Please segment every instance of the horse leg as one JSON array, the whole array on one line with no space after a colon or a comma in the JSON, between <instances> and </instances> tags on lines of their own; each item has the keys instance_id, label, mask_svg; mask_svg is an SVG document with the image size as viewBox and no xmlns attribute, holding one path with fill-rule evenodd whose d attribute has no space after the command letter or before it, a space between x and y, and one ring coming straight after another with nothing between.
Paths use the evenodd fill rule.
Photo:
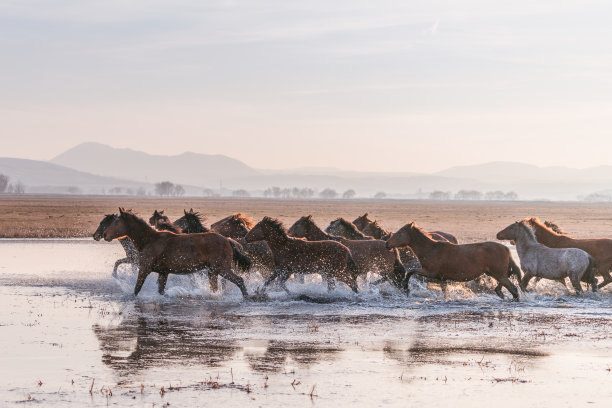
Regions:
<instances>
[{"instance_id":1,"label":"horse leg","mask_svg":"<svg viewBox=\"0 0 612 408\"><path fill-rule=\"evenodd\" d=\"M163 295L164 293L168 277L168 274L166 273L158 273L158 291L160 295Z\"/></svg>"},{"instance_id":2,"label":"horse leg","mask_svg":"<svg viewBox=\"0 0 612 408\"><path fill-rule=\"evenodd\" d=\"M511 282L507 276L502 276L501 278L497 279L499 283L497 287L496 286L495 291L503 300L504 298L503 294L501 291L501 286L505 287L512 294L514 302L519 300L519 295L518 290L515 285Z\"/></svg>"},{"instance_id":3,"label":"horse leg","mask_svg":"<svg viewBox=\"0 0 612 408\"><path fill-rule=\"evenodd\" d=\"M440 288L443 294L444 299L446 299L447 295L447 290L448 282L445 280L441 280L439 284L440 286Z\"/></svg>"},{"instance_id":4,"label":"horse leg","mask_svg":"<svg viewBox=\"0 0 612 408\"><path fill-rule=\"evenodd\" d=\"M236 285L241 290L243 297L247 298L248 294L243 278L234 273L233 271L229 270L222 270L218 272L222 277L228 280Z\"/></svg>"},{"instance_id":5,"label":"horse leg","mask_svg":"<svg viewBox=\"0 0 612 408\"><path fill-rule=\"evenodd\" d=\"M581 294L583 291L580 281L575 275L571 275L573 276L570 276L570 280L572 284L572 285L576 291L577 294Z\"/></svg>"},{"instance_id":6,"label":"horse leg","mask_svg":"<svg viewBox=\"0 0 612 408\"><path fill-rule=\"evenodd\" d=\"M112 277L117 277L117 272L119 265L123 264L124 263L128 263L130 262L128 257L127 257L119 259L115 262L112 274Z\"/></svg>"},{"instance_id":7,"label":"horse leg","mask_svg":"<svg viewBox=\"0 0 612 408\"><path fill-rule=\"evenodd\" d=\"M218 273L212 271L208 271L208 275L210 288L213 293L216 293L218 290Z\"/></svg>"},{"instance_id":8,"label":"horse leg","mask_svg":"<svg viewBox=\"0 0 612 408\"><path fill-rule=\"evenodd\" d=\"M601 275L603 278L603 282L598 285L598 288L602 288L608 284L612 282L612 277L609 272L610 271L603 271L602 270Z\"/></svg>"},{"instance_id":9,"label":"horse leg","mask_svg":"<svg viewBox=\"0 0 612 408\"><path fill-rule=\"evenodd\" d=\"M522 291L525 292L530 280L531 280L533 276L529 271L525 271L525 273L521 281L520 282L519 286Z\"/></svg>"},{"instance_id":10,"label":"horse leg","mask_svg":"<svg viewBox=\"0 0 612 408\"><path fill-rule=\"evenodd\" d=\"M134 291L134 295L137 296L141 289L147 277L151 272L151 271L150 267L145 267L141 266L139 269L138 276L136 284Z\"/></svg>"},{"instance_id":11,"label":"horse leg","mask_svg":"<svg viewBox=\"0 0 612 408\"><path fill-rule=\"evenodd\" d=\"M276 269L273 269L269 276L265 279L263 286L264 288L268 286L271 282L278 278L283 272L283 270L275 268Z\"/></svg>"}]
</instances>

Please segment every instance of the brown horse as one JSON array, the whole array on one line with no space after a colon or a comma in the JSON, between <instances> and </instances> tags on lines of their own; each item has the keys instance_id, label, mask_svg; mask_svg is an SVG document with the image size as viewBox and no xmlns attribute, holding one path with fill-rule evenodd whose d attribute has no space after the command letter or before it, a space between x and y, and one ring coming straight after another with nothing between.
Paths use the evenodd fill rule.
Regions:
<instances>
[{"instance_id":1,"label":"brown horse","mask_svg":"<svg viewBox=\"0 0 612 408\"><path fill-rule=\"evenodd\" d=\"M263 241L248 243L245 239L246 235L251 229L255 225L252 219L240 213L235 213L216 222L211 225L212 231L233 239L240 243L253 262L253 266L259 270L262 275L267 276L274 267L274 262L272 253L267 243Z\"/></svg>"},{"instance_id":2,"label":"brown horse","mask_svg":"<svg viewBox=\"0 0 612 408\"><path fill-rule=\"evenodd\" d=\"M269 217L264 217L262 221L255 225L245 237L247 242L266 241L273 253L275 266L273 272L264 282L264 288L277 278L286 291L284 284L291 274L298 274L319 273L327 282L330 289L334 278L347 284L354 292L358 291L356 278L359 274L359 270L352 257L349 249L341 243L333 241L309 241L289 236L280 221Z\"/></svg>"},{"instance_id":3,"label":"brown horse","mask_svg":"<svg viewBox=\"0 0 612 408\"><path fill-rule=\"evenodd\" d=\"M106 241L129 236L139 253L138 265L139 269L137 282L134 291L135 296L139 293L148 275L152 272L158 272L158 292L163 295L169 274L189 274L206 268L210 269L210 276L216 277L220 275L238 286L245 298L248 294L243 279L232 271L234 251L228 239L216 233L188 234L177 234L157 231L152 228L142 219L129 211L119 208L120 213L104 231L103 237Z\"/></svg>"},{"instance_id":4,"label":"brown horse","mask_svg":"<svg viewBox=\"0 0 612 408\"><path fill-rule=\"evenodd\" d=\"M149 219L149 224L155 228L160 231L167 231L177 233L188 233L187 229L187 225L179 220L173 222L164 214L164 210L159 211L154 209L154 212Z\"/></svg>"},{"instance_id":5,"label":"brown horse","mask_svg":"<svg viewBox=\"0 0 612 408\"><path fill-rule=\"evenodd\" d=\"M233 238L235 239L244 238L246 235L255 224L252 219L240 213L235 213L216 222L211 225L211 229L216 232L227 237Z\"/></svg>"},{"instance_id":6,"label":"brown horse","mask_svg":"<svg viewBox=\"0 0 612 408\"><path fill-rule=\"evenodd\" d=\"M552 248L578 248L583 250L593 257L595 274L603 276L603 282L597 286L601 288L612 282L612 277L609 272L612 268L612 239L605 238L583 239L575 239L563 233L555 232L552 225L557 228L557 226L549 222L550 227L537 218L533 217L526 220L533 229L538 242Z\"/></svg>"},{"instance_id":7,"label":"brown horse","mask_svg":"<svg viewBox=\"0 0 612 408\"><path fill-rule=\"evenodd\" d=\"M352 223L341 217L332 221L326 229L325 232L336 236L340 236L348 239L355 240L373 239L372 237L368 236L363 233Z\"/></svg>"},{"instance_id":8,"label":"brown horse","mask_svg":"<svg viewBox=\"0 0 612 408\"><path fill-rule=\"evenodd\" d=\"M367 211L363 216L357 217L353 222L358 229L366 235L374 237L377 239L381 239L386 240L390 237L391 233L382 227L377 220L370 220ZM457 238L452 234L441 231L430 231L429 234L437 241L443 242L446 241L456 244L458 243Z\"/></svg>"},{"instance_id":9,"label":"brown horse","mask_svg":"<svg viewBox=\"0 0 612 408\"><path fill-rule=\"evenodd\" d=\"M439 242L434 240L431 235L419 227L413 222L404 226L394 234L387 242L387 248L410 246L418 257L421 267L407 273L407 280L414 273L443 281L449 280L462 282L474 280L483 274L490 276L498 281L495 291L499 297L504 298L501 288L506 287L517 301L518 299L518 291L516 287L509 279L510 274L515 274L520 282L521 276L520 269L513 260L507 247L499 243L493 242L487 242L459 245L446 242Z\"/></svg>"},{"instance_id":10,"label":"brown horse","mask_svg":"<svg viewBox=\"0 0 612 408\"><path fill-rule=\"evenodd\" d=\"M384 240L350 240L329 234L320 229L312 219L311 215L302 217L292 225L288 232L291 235L298 238L305 238L310 241L334 240L343 244L350 250L354 260L362 274L372 271L377 271L384 277L390 279L394 285L400 288L404 280L406 272L404 267L399 258L399 255L395 249L391 251L386 248ZM405 290L408 288L401 288Z\"/></svg>"},{"instance_id":11,"label":"brown horse","mask_svg":"<svg viewBox=\"0 0 612 408\"><path fill-rule=\"evenodd\" d=\"M126 257L120 259L115 262L112 274L113 277L117 277L117 271L120 264L127 263L136 265L138 261L138 252L129 238L125 237L126 238L120 238L119 241L123 248L126 254ZM97 241L101 240L104 232L108 227L115 219L119 215L115 214L108 214L103 218L95 232L94 231L93 238Z\"/></svg>"}]
</instances>

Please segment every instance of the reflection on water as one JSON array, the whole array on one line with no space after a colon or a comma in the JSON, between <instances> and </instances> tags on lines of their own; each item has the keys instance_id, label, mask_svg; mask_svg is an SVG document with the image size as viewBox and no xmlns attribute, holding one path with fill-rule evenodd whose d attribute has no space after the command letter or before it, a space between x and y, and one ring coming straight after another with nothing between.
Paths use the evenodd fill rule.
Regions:
<instances>
[{"instance_id":1,"label":"reflection on water","mask_svg":"<svg viewBox=\"0 0 612 408\"><path fill-rule=\"evenodd\" d=\"M333 361L341 350L334 347L324 347L316 343L304 343L281 341L272 341L266 346L264 354L246 351L245 356L252 370L260 372L279 372L285 370L288 365L294 362L300 367L306 369L317 362L326 361Z\"/></svg>"}]
</instances>

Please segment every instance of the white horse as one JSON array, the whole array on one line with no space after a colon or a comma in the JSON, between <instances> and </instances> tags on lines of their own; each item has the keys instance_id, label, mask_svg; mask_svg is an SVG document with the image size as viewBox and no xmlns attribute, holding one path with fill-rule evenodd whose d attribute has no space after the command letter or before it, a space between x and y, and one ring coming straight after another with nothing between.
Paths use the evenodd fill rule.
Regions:
<instances>
[{"instance_id":1,"label":"white horse","mask_svg":"<svg viewBox=\"0 0 612 408\"><path fill-rule=\"evenodd\" d=\"M577 248L550 248L538 242L532 229L523 221L517 221L498 233L497 240L511 240L515 242L524 276L520 283L520 287L524 292L532 276L559 281L565 285L565 278L569 277L571 282L577 293L582 293L581 281L591 284L593 292L597 290L597 283L593 271L594 260L587 252Z\"/></svg>"}]
</instances>

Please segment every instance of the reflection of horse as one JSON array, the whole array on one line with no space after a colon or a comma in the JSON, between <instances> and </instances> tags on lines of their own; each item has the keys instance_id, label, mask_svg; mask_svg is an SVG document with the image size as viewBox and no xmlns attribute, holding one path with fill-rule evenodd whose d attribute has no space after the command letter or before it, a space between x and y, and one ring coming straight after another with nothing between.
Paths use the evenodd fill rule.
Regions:
<instances>
[{"instance_id":1,"label":"reflection of horse","mask_svg":"<svg viewBox=\"0 0 612 408\"><path fill-rule=\"evenodd\" d=\"M123 248L126 254L126 257L120 259L115 262L112 274L113 277L117 277L117 271L120 264L127 263L134 265L138 264L138 252L129 238L125 237L126 238L120 238L119 241ZM119 215L113 214L108 214L103 218L93 236L93 237L97 242L104 236L102 235L106 229L115 219Z\"/></svg>"},{"instance_id":2,"label":"reflection of horse","mask_svg":"<svg viewBox=\"0 0 612 408\"><path fill-rule=\"evenodd\" d=\"M536 239L542 244L552 248L578 248L583 250L593 257L595 274L603 277L603 282L599 284L599 289L612 282L612 277L609 272L612 268L612 239L605 238L587 239L575 239L563 233L556 232L538 219L534 217L527 220L529 224L534 230ZM551 226L555 224L548 222Z\"/></svg>"},{"instance_id":3,"label":"reflection of horse","mask_svg":"<svg viewBox=\"0 0 612 408\"><path fill-rule=\"evenodd\" d=\"M520 281L520 270L511 257L509 249L500 243L490 242L457 245L452 243L435 241L429 234L414 223L410 223L401 228L387 240L387 247L391 248L406 246L410 246L418 257L421 267L413 269L407 273L406 280L414 273L439 280L466 281L473 280L485 273L500 282L494 290L503 300L502 285L511 292L515 300L518 300L518 291L516 287L508 278L512 274L516 275Z\"/></svg>"},{"instance_id":4,"label":"reflection of horse","mask_svg":"<svg viewBox=\"0 0 612 408\"><path fill-rule=\"evenodd\" d=\"M524 276L520 283L521 290L525 291L530 279L535 276L562 282L565 287L565 277L569 277L572 284L578 293L582 292L581 280L592 284L593 292L597 287L597 282L593 274L593 258L583 250L575 248L550 248L538 242L532 229L524 221L511 224L496 235L498 240L511 240L515 242Z\"/></svg>"},{"instance_id":5,"label":"reflection of horse","mask_svg":"<svg viewBox=\"0 0 612 408\"><path fill-rule=\"evenodd\" d=\"M362 274L372 271L377 271L384 277L389 277L396 287L400 287L405 277L405 270L400 260L396 250L391 251L386 248L384 240L350 240L328 234L321 230L312 219L311 215L302 217L292 225L288 232L291 235L298 238L305 238L310 241L335 240L345 245L350 250L354 260Z\"/></svg>"},{"instance_id":6,"label":"reflection of horse","mask_svg":"<svg viewBox=\"0 0 612 408\"><path fill-rule=\"evenodd\" d=\"M215 233L191 234L178 234L155 231L143 220L132 213L119 208L120 213L105 230L103 236L106 241L127 236L133 241L135 248L140 252L138 261L139 269L138 277L134 292L136 296L141 289L147 276L152 272L158 272L158 292L163 295L169 273L188 274L207 268L210 270L209 274L216 283L216 276L220 275L238 286L246 298L247 292L243 280L231 270L233 261L234 253L232 246L227 238Z\"/></svg>"},{"instance_id":7,"label":"reflection of horse","mask_svg":"<svg viewBox=\"0 0 612 408\"><path fill-rule=\"evenodd\" d=\"M253 227L245 237L247 242L260 241L266 241L274 256L274 269L271 275L265 279L264 287L278 278L282 286L291 274L299 274L318 273L329 282L327 287L331 288L332 279L337 279L347 284L354 292L358 291L356 278L360 272L347 247L335 241L308 241L288 236L281 222L265 216L258 224Z\"/></svg>"},{"instance_id":8,"label":"reflection of horse","mask_svg":"<svg viewBox=\"0 0 612 408\"><path fill-rule=\"evenodd\" d=\"M333 360L340 350L340 349L322 346L317 343L300 343L281 341L270 341L267 346L264 354L259 354L247 352L245 357L253 371L262 372L280 372L284 369L290 359L302 366L307 367L322 360Z\"/></svg>"},{"instance_id":9,"label":"reflection of horse","mask_svg":"<svg viewBox=\"0 0 612 408\"><path fill-rule=\"evenodd\" d=\"M218 336L219 327L200 327L200 320L195 326L193 316L189 315L177 322L168 319L150 318L144 317L137 314L127 314L118 326L104 327L100 325L94 325L92 329L99 342L103 363L119 373L132 374L155 367L162 368L174 364L196 363L208 367L218 367L223 363L232 359L240 348L233 339Z\"/></svg>"}]
</instances>

